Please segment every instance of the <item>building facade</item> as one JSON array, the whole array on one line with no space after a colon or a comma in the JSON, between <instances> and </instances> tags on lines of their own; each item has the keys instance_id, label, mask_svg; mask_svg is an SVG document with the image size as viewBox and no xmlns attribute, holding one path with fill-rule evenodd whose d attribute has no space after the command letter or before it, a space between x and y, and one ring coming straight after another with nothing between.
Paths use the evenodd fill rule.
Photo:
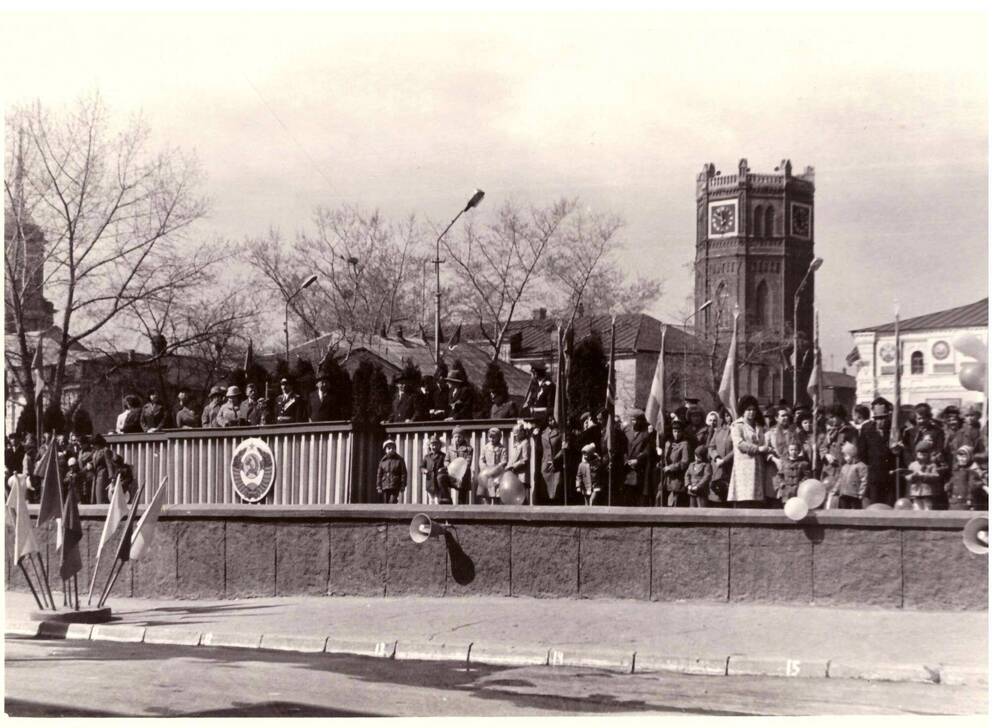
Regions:
<instances>
[{"instance_id":1,"label":"building facade","mask_svg":"<svg viewBox=\"0 0 1000 728\"><path fill-rule=\"evenodd\" d=\"M802 354L810 350L813 333L814 289L811 275L803 287L796 317L794 294L806 276L814 255L814 174L812 166L796 177L790 160L783 160L772 174L751 173L746 159L740 159L737 174L724 175L710 162L697 176L696 254L694 299L696 308L710 300L713 304L695 316L695 327L703 341L721 338L728 345L732 332L733 308L739 306L740 375L739 392L754 394L761 402L802 401L809 375ZM793 393L792 342L796 331L799 337L799 391Z\"/></svg>"},{"instance_id":2,"label":"building facade","mask_svg":"<svg viewBox=\"0 0 1000 728\"><path fill-rule=\"evenodd\" d=\"M926 402L936 411L950 405L964 406L980 404L985 400L983 392L966 389L959 380L963 365L976 362L972 358L957 351L954 344L962 335L973 334L988 346L988 297L974 303L899 321L902 371L901 380L901 405L911 405ZM852 335L859 358L857 362L857 400L868 403L877 395L892 400L896 365L894 321L853 331Z\"/></svg>"}]
</instances>

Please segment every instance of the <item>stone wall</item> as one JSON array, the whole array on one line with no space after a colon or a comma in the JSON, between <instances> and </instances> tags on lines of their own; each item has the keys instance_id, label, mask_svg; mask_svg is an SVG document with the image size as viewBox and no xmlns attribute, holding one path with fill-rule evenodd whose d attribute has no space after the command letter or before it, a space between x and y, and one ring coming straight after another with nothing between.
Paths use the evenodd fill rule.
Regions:
<instances>
[{"instance_id":1,"label":"stone wall","mask_svg":"<svg viewBox=\"0 0 1000 728\"><path fill-rule=\"evenodd\" d=\"M527 507L359 506L252 507L172 506L161 515L153 548L142 561L127 565L113 593L146 598L228 599L286 595L445 596L465 595L760 602L915 609L987 609L987 557L971 555L962 545L961 531L970 515L945 512L820 512L795 525L777 511ZM81 595L89 578L102 527L104 506L85 506ZM447 537L417 545L409 537L409 520L419 511L448 524ZM7 588L25 589L17 567L10 562L8 529ZM50 575L59 569L53 538L45 536ZM107 562L98 576L97 592L104 584Z\"/></svg>"}]
</instances>

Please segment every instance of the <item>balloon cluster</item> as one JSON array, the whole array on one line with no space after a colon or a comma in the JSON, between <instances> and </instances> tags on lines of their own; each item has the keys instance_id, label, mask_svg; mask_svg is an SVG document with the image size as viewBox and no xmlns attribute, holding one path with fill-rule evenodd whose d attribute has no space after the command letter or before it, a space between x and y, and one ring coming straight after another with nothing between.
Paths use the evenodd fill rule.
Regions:
<instances>
[{"instance_id":1,"label":"balloon cluster","mask_svg":"<svg viewBox=\"0 0 1000 728\"><path fill-rule=\"evenodd\" d=\"M964 388L973 391L985 392L987 383L988 359L988 350L980 338L971 333L966 333L954 341L954 346L957 351L976 360L962 364L959 373L959 381Z\"/></svg>"},{"instance_id":2,"label":"balloon cluster","mask_svg":"<svg viewBox=\"0 0 1000 728\"><path fill-rule=\"evenodd\" d=\"M827 490L823 483L816 479L806 479L799 485L797 495L789 499L784 506L784 514L793 521L799 521L806 517L810 511L821 507L827 499Z\"/></svg>"}]
</instances>

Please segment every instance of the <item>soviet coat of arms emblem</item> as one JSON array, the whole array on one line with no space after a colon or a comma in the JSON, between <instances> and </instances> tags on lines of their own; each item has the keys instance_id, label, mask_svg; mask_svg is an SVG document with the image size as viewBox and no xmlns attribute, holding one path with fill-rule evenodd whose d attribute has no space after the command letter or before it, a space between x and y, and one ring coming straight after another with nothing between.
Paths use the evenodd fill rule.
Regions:
<instances>
[{"instance_id":1,"label":"soviet coat of arms emblem","mask_svg":"<svg viewBox=\"0 0 1000 728\"><path fill-rule=\"evenodd\" d=\"M258 502L266 496L272 487L275 476L275 466L273 454L267 443L258 438L249 438L242 441L234 451L230 465L230 473L233 486L238 496L245 501Z\"/></svg>"}]
</instances>

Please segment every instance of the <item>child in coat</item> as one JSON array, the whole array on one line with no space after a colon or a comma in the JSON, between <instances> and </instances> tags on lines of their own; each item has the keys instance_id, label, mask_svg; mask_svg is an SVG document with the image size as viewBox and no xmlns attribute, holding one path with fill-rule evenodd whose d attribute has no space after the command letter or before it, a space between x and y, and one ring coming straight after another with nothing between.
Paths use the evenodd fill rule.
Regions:
<instances>
[{"instance_id":1,"label":"child in coat","mask_svg":"<svg viewBox=\"0 0 1000 728\"><path fill-rule=\"evenodd\" d=\"M857 459L857 447L851 442L844 442L841 447L842 457L841 467L837 473L835 491L839 501L838 507L842 509L863 509L863 500L866 496L868 475L867 465Z\"/></svg>"},{"instance_id":2,"label":"child in coat","mask_svg":"<svg viewBox=\"0 0 1000 728\"><path fill-rule=\"evenodd\" d=\"M973 448L968 445L962 445L955 451L953 467L949 481L945 487L949 500L949 510L988 510L987 496L983 488L982 474L979 468L973 461Z\"/></svg>"},{"instance_id":3,"label":"child in coat","mask_svg":"<svg viewBox=\"0 0 1000 728\"><path fill-rule=\"evenodd\" d=\"M424 454L421 469L424 479L424 488L432 503L436 504L449 501L447 488L442 482L442 474L447 477L447 471L445 465L445 454L442 450L442 440L435 436L430 440L430 450Z\"/></svg>"},{"instance_id":4,"label":"child in coat","mask_svg":"<svg viewBox=\"0 0 1000 728\"><path fill-rule=\"evenodd\" d=\"M607 471L594 443L589 443L582 448L583 458L577 470L576 481L576 488L583 496L588 507L599 501L600 494L607 489Z\"/></svg>"},{"instance_id":5,"label":"child in coat","mask_svg":"<svg viewBox=\"0 0 1000 728\"><path fill-rule=\"evenodd\" d=\"M779 491L778 495L783 504L797 495L797 490L800 483L811 476L811 471L809 463L801 445L796 440L792 440L788 443L786 457L780 457L777 478L779 485Z\"/></svg>"},{"instance_id":6,"label":"child in coat","mask_svg":"<svg viewBox=\"0 0 1000 728\"><path fill-rule=\"evenodd\" d=\"M942 474L938 464L934 462L933 456L935 448L932 441L926 439L919 442L916 448L916 460L910 463L906 477L908 484L908 494L916 510L932 510L935 499L939 497L942 491Z\"/></svg>"},{"instance_id":7,"label":"child in coat","mask_svg":"<svg viewBox=\"0 0 1000 728\"><path fill-rule=\"evenodd\" d=\"M709 488L713 473L712 465L708 462L708 453L706 445L698 445L694 450L694 460L685 472L685 483L687 492L689 496L689 507L708 508Z\"/></svg>"},{"instance_id":8,"label":"child in coat","mask_svg":"<svg viewBox=\"0 0 1000 728\"><path fill-rule=\"evenodd\" d=\"M383 443L384 455L380 462L378 467L376 487L382 498L383 503L397 503L400 495L405 488L407 477L407 471L405 461L396 451L395 441L387 440Z\"/></svg>"}]
</instances>

